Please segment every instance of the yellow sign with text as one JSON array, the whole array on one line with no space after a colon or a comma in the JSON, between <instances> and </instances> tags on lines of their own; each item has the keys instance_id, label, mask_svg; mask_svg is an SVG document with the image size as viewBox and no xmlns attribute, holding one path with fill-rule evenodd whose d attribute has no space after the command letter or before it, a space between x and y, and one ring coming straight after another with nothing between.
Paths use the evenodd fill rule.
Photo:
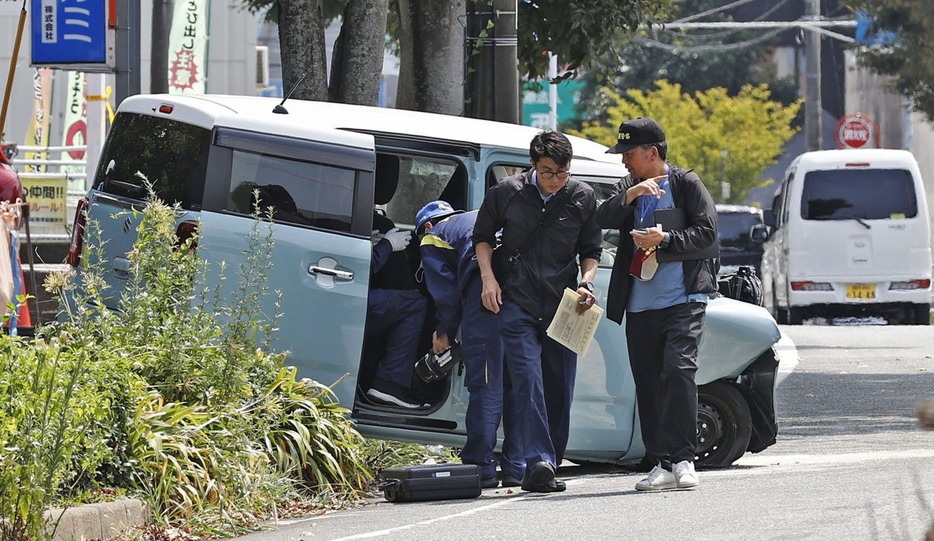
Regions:
<instances>
[{"instance_id":1,"label":"yellow sign with text","mask_svg":"<svg viewBox=\"0 0 934 541\"><path fill-rule=\"evenodd\" d=\"M29 208L29 222L32 234L62 234L66 232L67 217L66 204L67 182L66 176L52 178L22 178L23 189Z\"/></svg>"}]
</instances>

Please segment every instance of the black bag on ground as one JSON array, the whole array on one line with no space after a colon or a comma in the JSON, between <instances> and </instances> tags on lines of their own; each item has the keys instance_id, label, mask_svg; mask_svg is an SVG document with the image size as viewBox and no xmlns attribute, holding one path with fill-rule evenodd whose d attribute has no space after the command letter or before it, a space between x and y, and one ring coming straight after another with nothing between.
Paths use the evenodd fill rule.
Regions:
<instances>
[{"instance_id":1,"label":"black bag on ground","mask_svg":"<svg viewBox=\"0 0 934 541\"><path fill-rule=\"evenodd\" d=\"M760 306L763 306L762 284L760 278L756 275L754 267L748 266L741 266L734 272L725 274L718 278L718 289L720 294L738 300Z\"/></svg>"},{"instance_id":2,"label":"black bag on ground","mask_svg":"<svg viewBox=\"0 0 934 541\"><path fill-rule=\"evenodd\" d=\"M386 500L390 502L403 502L475 498L481 494L479 466L468 464L440 464L418 466L386 468L381 472L379 486L383 491Z\"/></svg>"}]
</instances>

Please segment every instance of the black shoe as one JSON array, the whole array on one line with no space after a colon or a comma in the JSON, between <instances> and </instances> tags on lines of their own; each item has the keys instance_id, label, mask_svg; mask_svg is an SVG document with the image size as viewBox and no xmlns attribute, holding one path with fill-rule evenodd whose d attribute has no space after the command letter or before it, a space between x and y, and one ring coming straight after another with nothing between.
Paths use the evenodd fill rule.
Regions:
<instances>
[{"instance_id":1,"label":"black shoe","mask_svg":"<svg viewBox=\"0 0 934 541\"><path fill-rule=\"evenodd\" d=\"M481 488L485 489L490 488L496 488L499 484L499 480L495 477L490 477L492 478L480 479L480 484Z\"/></svg>"},{"instance_id":2,"label":"black shoe","mask_svg":"<svg viewBox=\"0 0 934 541\"><path fill-rule=\"evenodd\" d=\"M521 485L522 490L533 492L558 492L566 490L566 485L564 482L556 483L554 467L550 462L545 461L541 461L534 466L527 474Z\"/></svg>"},{"instance_id":3,"label":"black shoe","mask_svg":"<svg viewBox=\"0 0 934 541\"><path fill-rule=\"evenodd\" d=\"M522 483L521 479L509 475L505 475L502 480L501 486L505 488L516 487L521 487Z\"/></svg>"}]
</instances>

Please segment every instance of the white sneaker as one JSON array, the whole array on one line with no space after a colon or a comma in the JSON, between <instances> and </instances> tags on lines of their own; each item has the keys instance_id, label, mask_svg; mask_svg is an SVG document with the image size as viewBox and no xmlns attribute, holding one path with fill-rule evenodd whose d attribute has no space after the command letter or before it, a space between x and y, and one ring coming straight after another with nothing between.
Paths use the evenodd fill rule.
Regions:
<instances>
[{"instance_id":1,"label":"white sneaker","mask_svg":"<svg viewBox=\"0 0 934 541\"><path fill-rule=\"evenodd\" d=\"M685 460L673 465L674 476L675 476L678 489L691 489L695 488L700 484L695 470L693 462Z\"/></svg>"},{"instance_id":2,"label":"white sneaker","mask_svg":"<svg viewBox=\"0 0 934 541\"><path fill-rule=\"evenodd\" d=\"M651 471L648 476L640 481L635 485L635 489L639 491L654 491L669 490L678 488L678 483L674 473L664 469L660 465L656 465Z\"/></svg>"}]
</instances>

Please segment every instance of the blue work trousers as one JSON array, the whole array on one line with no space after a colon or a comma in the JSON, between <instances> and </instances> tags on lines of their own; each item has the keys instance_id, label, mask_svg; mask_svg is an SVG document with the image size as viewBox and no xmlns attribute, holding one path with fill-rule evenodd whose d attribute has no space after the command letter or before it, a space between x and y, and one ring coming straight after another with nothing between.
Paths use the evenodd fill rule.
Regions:
<instances>
[{"instance_id":1,"label":"blue work trousers","mask_svg":"<svg viewBox=\"0 0 934 541\"><path fill-rule=\"evenodd\" d=\"M551 320L536 318L520 307L504 293L500 312L502 337L504 341L508 374L511 381L519 443L524 453L527 466L532 467L539 462L546 461L558 466L563 459L569 435L570 412L576 373L577 355L548 337L545 332Z\"/></svg>"},{"instance_id":2,"label":"blue work trousers","mask_svg":"<svg viewBox=\"0 0 934 541\"><path fill-rule=\"evenodd\" d=\"M374 337L385 337L385 349L379 360L375 374L376 378L392 382L406 389L411 389L415 363L418 359L418 347L427 308L427 300L416 290L373 289L369 293L365 340Z\"/></svg>"},{"instance_id":3,"label":"blue work trousers","mask_svg":"<svg viewBox=\"0 0 934 541\"><path fill-rule=\"evenodd\" d=\"M465 381L469 394L466 416L467 442L461 453L462 463L479 465L482 479L495 477L497 461L495 454L498 427L502 418L504 437L500 466L504 474L521 479L525 469L524 456L516 445L515 410L510 394L504 395L504 381L503 344L499 331L499 318L483 309L481 299L482 283L478 274L466 286L462 300L461 340L463 359L466 371ZM506 405L504 416L504 400Z\"/></svg>"}]
</instances>

